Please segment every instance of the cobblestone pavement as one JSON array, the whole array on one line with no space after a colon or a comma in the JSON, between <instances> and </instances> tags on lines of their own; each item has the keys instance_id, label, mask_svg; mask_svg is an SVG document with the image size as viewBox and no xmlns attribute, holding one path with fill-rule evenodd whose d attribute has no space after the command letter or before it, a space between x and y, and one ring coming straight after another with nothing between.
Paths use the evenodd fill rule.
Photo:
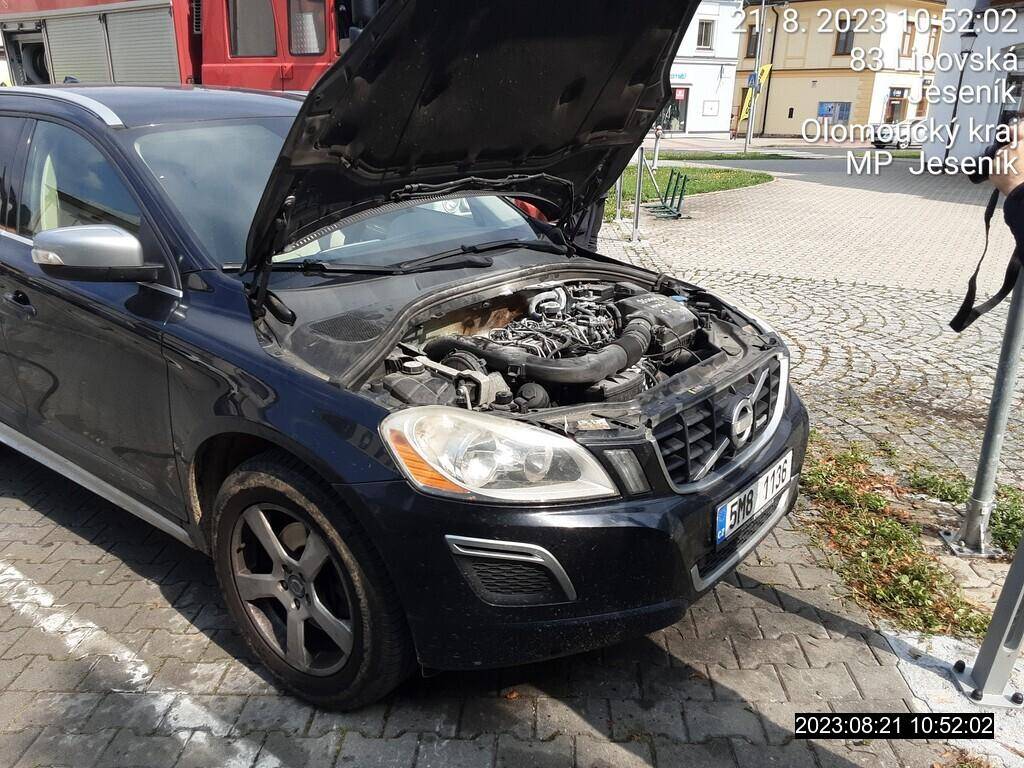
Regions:
<instances>
[{"instance_id":1,"label":"cobblestone pavement","mask_svg":"<svg viewBox=\"0 0 1024 768\"><path fill-rule=\"evenodd\" d=\"M449 674L410 682L383 704L347 715L316 710L276 692L248 659L222 608L209 562L179 544L28 460L0 450L0 766L329 766L419 768L703 766L900 766L924 768L945 760L945 745L920 742L803 742L790 738L794 711L924 709L885 638L863 611L845 601L833 573L820 565L805 536L786 520L730 580L700 601L680 623L635 642L550 663L485 673ZM695 258L701 211L752 201L743 190L692 203L693 222L644 222L651 242L629 256L742 296L744 304L770 318L794 344L794 376L821 429L847 439L884 439L933 460L968 466L994 360L998 317L959 339L942 329L956 301L946 290L842 284L814 272L778 276L762 261L742 271L738 253ZM783 219L759 236L781 253L800 253L821 243L789 241ZM877 205L876 227L893 230L904 217L890 204ZM787 191L779 180L760 189L762 203ZM1023 470L1016 449L1007 464L1016 477ZM819 236L840 249L842 240L825 227ZM612 230L606 246L623 254ZM847 240L846 254L854 254L863 243ZM758 253L774 252L765 241Z\"/></svg>"}]
</instances>

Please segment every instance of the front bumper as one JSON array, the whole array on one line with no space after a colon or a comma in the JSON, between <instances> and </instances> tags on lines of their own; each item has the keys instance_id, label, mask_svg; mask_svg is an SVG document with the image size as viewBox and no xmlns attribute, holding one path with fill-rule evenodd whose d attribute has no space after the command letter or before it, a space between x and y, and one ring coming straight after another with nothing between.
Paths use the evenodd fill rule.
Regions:
<instances>
[{"instance_id":1,"label":"front bumper","mask_svg":"<svg viewBox=\"0 0 1024 768\"><path fill-rule=\"evenodd\" d=\"M793 477L802 467L808 436L808 412L791 389L780 423L770 439L743 460L743 464L717 482L696 492L614 500L583 505L522 508L465 503L414 493L406 482L370 483L340 489L358 510L394 581L405 609L421 665L441 669L474 669L522 664L607 645L654 631L677 621L691 604L730 572L792 507L797 495L793 480L766 511L715 553L713 542L713 515L717 505L754 481L786 451L793 450ZM538 605L489 604L472 584L448 537L466 540L515 542L552 555L571 583L570 599Z\"/></svg>"}]
</instances>

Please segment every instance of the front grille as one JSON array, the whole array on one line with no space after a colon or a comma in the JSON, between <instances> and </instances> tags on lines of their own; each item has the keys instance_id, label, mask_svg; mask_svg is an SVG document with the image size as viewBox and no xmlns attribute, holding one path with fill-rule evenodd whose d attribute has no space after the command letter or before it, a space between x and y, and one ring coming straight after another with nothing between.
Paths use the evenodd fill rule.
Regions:
<instances>
[{"instance_id":1,"label":"front grille","mask_svg":"<svg viewBox=\"0 0 1024 768\"><path fill-rule=\"evenodd\" d=\"M457 561L470 584L480 597L487 602L498 605L520 605L541 604L566 601L566 595L548 568L542 564L518 561L510 561L481 557L458 557Z\"/></svg>"},{"instance_id":2,"label":"front grille","mask_svg":"<svg viewBox=\"0 0 1024 768\"><path fill-rule=\"evenodd\" d=\"M654 434L669 477L675 485L683 485L694 482L726 465L745 447L766 430L779 400L782 383L780 358L773 358L768 364L757 368L733 382L727 387L658 424L654 429ZM750 395L765 370L768 376L753 402L753 427L749 440L737 450L729 438L728 412L738 396ZM725 448L715 462L705 471L707 463L724 441Z\"/></svg>"}]
</instances>

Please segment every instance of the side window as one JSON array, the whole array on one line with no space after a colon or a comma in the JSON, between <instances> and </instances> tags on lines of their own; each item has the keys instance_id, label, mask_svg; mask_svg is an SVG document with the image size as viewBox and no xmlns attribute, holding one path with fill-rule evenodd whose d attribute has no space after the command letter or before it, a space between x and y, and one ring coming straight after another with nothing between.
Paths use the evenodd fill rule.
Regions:
<instances>
[{"instance_id":1,"label":"side window","mask_svg":"<svg viewBox=\"0 0 1024 768\"><path fill-rule=\"evenodd\" d=\"M71 129L52 123L39 121L33 132L23 186L22 214L18 223L22 234L30 237L39 232L56 228L94 224L112 224L138 234L141 220L141 213L134 199L113 167L92 143Z\"/></svg>"},{"instance_id":2,"label":"side window","mask_svg":"<svg viewBox=\"0 0 1024 768\"><path fill-rule=\"evenodd\" d=\"M17 214L17 202L15 187L15 173L14 162L19 146L19 140L25 121L20 118L0 116L0 231L14 232L16 228Z\"/></svg>"},{"instance_id":3,"label":"side window","mask_svg":"<svg viewBox=\"0 0 1024 768\"><path fill-rule=\"evenodd\" d=\"M316 55L323 54L326 48L326 13L325 0L289 0L288 6L289 30L289 45L290 53L294 55Z\"/></svg>"},{"instance_id":4,"label":"side window","mask_svg":"<svg viewBox=\"0 0 1024 768\"><path fill-rule=\"evenodd\" d=\"M238 57L272 57L277 55L276 31L275 22L271 0L228 0L228 20L231 55Z\"/></svg>"}]
</instances>

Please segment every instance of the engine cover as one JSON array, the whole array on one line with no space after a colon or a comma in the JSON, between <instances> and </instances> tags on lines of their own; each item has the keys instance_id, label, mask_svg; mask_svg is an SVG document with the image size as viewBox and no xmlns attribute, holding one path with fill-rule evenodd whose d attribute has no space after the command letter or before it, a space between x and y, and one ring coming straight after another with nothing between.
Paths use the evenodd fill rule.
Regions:
<instances>
[{"instance_id":1,"label":"engine cover","mask_svg":"<svg viewBox=\"0 0 1024 768\"><path fill-rule=\"evenodd\" d=\"M696 316L679 301L671 297L655 293L646 293L618 300L616 304L626 322L638 316L648 316L656 325L668 328L681 337L686 337L697 331L698 323Z\"/></svg>"}]
</instances>

